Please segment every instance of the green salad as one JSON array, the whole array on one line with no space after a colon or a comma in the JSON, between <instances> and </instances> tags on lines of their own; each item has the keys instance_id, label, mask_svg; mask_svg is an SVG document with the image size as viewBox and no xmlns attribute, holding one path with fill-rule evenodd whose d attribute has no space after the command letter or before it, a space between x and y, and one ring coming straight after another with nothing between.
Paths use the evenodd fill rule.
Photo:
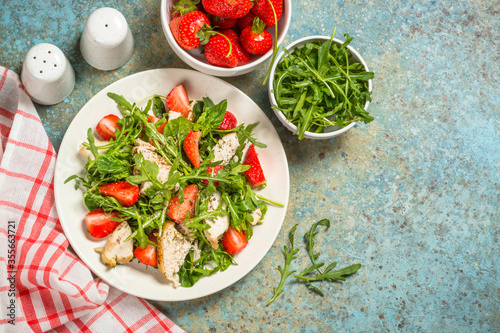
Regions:
<instances>
[{"instance_id":1,"label":"green salad","mask_svg":"<svg viewBox=\"0 0 500 333\"><path fill-rule=\"evenodd\" d=\"M206 97L199 101L190 102L183 86L179 84L168 96L152 95L137 103L131 103L121 96L108 92L121 111L122 117L107 115L97 124L96 131L103 140L94 136L92 127L88 129L87 139L82 148L88 155L83 176L73 175L65 181L76 180L76 188L83 189L83 200L89 212L85 218L89 233L96 238L108 238L106 246L95 250L101 253L103 263L109 266L126 263L136 258L143 263L157 268L175 286L191 287L199 279L227 269L234 262L233 255L244 249L253 234L253 227L262 222L269 202L277 204L256 194L253 190L265 186L265 178L255 150L267 147L253 137L252 131L258 124L237 124L236 118L227 109L226 99L217 104Z\"/></svg>"}]
</instances>

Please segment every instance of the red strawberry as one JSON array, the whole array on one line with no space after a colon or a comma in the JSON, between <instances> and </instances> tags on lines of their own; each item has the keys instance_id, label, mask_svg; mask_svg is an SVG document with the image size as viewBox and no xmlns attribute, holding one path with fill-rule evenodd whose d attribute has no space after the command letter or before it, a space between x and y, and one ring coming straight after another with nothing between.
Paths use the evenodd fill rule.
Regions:
<instances>
[{"instance_id":1,"label":"red strawberry","mask_svg":"<svg viewBox=\"0 0 500 333\"><path fill-rule=\"evenodd\" d=\"M162 119L160 119L153 115L148 115L148 121L153 123L154 124L161 120ZM163 134L164 128L166 124L166 121L164 124L160 125L157 129L158 132L162 134ZM143 128L145 127L144 125Z\"/></svg>"},{"instance_id":2,"label":"red strawberry","mask_svg":"<svg viewBox=\"0 0 500 333\"><path fill-rule=\"evenodd\" d=\"M200 0L174 0L172 7L172 18L180 17L181 16L189 12L198 10L200 11L203 9L201 5Z\"/></svg>"},{"instance_id":3,"label":"red strawberry","mask_svg":"<svg viewBox=\"0 0 500 333\"><path fill-rule=\"evenodd\" d=\"M234 254L238 253L246 247L248 243L246 236L244 232L239 232L230 226L221 241L225 251L229 254Z\"/></svg>"},{"instance_id":4,"label":"red strawberry","mask_svg":"<svg viewBox=\"0 0 500 333\"><path fill-rule=\"evenodd\" d=\"M253 5L252 1L248 0L202 0L202 4L207 13L217 16L236 19L240 18L244 16L249 12Z\"/></svg>"},{"instance_id":5,"label":"red strawberry","mask_svg":"<svg viewBox=\"0 0 500 333\"><path fill-rule=\"evenodd\" d=\"M236 118L231 112L227 111L226 110L223 121L221 123L218 128L220 130L230 130L236 127L237 125L237 120Z\"/></svg>"},{"instance_id":6,"label":"red strawberry","mask_svg":"<svg viewBox=\"0 0 500 333\"><path fill-rule=\"evenodd\" d=\"M199 148L198 146L199 140L201 136L201 131L194 131L190 130L183 143L183 148L187 156L195 168L199 168L201 162L199 154Z\"/></svg>"},{"instance_id":7,"label":"red strawberry","mask_svg":"<svg viewBox=\"0 0 500 333\"><path fill-rule=\"evenodd\" d=\"M171 219L177 223L182 222L186 216L192 217L194 213L197 196L199 192L198 186L194 184L186 186L183 192L184 200L181 204L178 195L175 195L170 201L167 207L167 214Z\"/></svg>"},{"instance_id":8,"label":"red strawberry","mask_svg":"<svg viewBox=\"0 0 500 333\"><path fill-rule=\"evenodd\" d=\"M202 44L207 42L208 35L201 31L204 26L208 27L210 26L210 22L206 14L200 11L191 11L182 16L172 19L169 24L172 34L179 45L186 50L194 49L200 47Z\"/></svg>"},{"instance_id":9,"label":"red strawberry","mask_svg":"<svg viewBox=\"0 0 500 333\"><path fill-rule=\"evenodd\" d=\"M260 18L256 17L254 21L252 26L244 28L240 35L240 40L243 47L248 53L257 55L266 53L273 47L273 42L271 34L265 30L265 24Z\"/></svg>"},{"instance_id":10,"label":"red strawberry","mask_svg":"<svg viewBox=\"0 0 500 333\"><path fill-rule=\"evenodd\" d=\"M139 187L131 184L127 181L121 181L119 182L110 183L98 186L100 193L104 196L110 196L118 200L123 206L127 207L131 206L138 201L139 197Z\"/></svg>"},{"instance_id":11,"label":"red strawberry","mask_svg":"<svg viewBox=\"0 0 500 333\"><path fill-rule=\"evenodd\" d=\"M116 221L112 219L119 219L120 217L118 211L105 212L102 208L98 208L89 213L85 215L85 220L89 233L93 236L97 238L103 238L107 236L115 230L121 222Z\"/></svg>"},{"instance_id":12,"label":"red strawberry","mask_svg":"<svg viewBox=\"0 0 500 333\"><path fill-rule=\"evenodd\" d=\"M208 167L207 170L207 176L215 177L220 169L224 170L224 166L223 166L219 164L213 167ZM208 185L208 180L203 179L199 181L205 185ZM214 186L217 187L220 185L220 182L214 182Z\"/></svg>"},{"instance_id":13,"label":"red strawberry","mask_svg":"<svg viewBox=\"0 0 500 333\"><path fill-rule=\"evenodd\" d=\"M226 36L223 36L218 34L211 37L209 41L206 45L204 50L206 59L210 64L221 67L225 67L230 68L234 67L238 65L238 60L237 53L232 47Z\"/></svg>"},{"instance_id":14,"label":"red strawberry","mask_svg":"<svg viewBox=\"0 0 500 333\"><path fill-rule=\"evenodd\" d=\"M248 147L243 164L248 165L251 167L243 173L252 187L257 187L263 185L266 181L264 174L257 155L253 144Z\"/></svg>"},{"instance_id":15,"label":"red strawberry","mask_svg":"<svg viewBox=\"0 0 500 333\"><path fill-rule=\"evenodd\" d=\"M229 29L235 26L237 21L236 19L227 18L223 17L216 16L212 16L211 19L212 25L217 28L220 29Z\"/></svg>"},{"instance_id":16,"label":"red strawberry","mask_svg":"<svg viewBox=\"0 0 500 333\"><path fill-rule=\"evenodd\" d=\"M155 267L157 266L156 249L156 247L150 244L148 244L146 248L142 248L138 246L135 248L134 253L135 257L143 264ZM156 241L156 237L152 234L148 237L151 242L155 242Z\"/></svg>"},{"instance_id":17,"label":"red strawberry","mask_svg":"<svg viewBox=\"0 0 500 333\"><path fill-rule=\"evenodd\" d=\"M280 20L282 14L283 8L283 0L255 0L255 3L251 10L253 12L260 18L263 20L267 27L275 26L275 20L274 18L273 7L276 14L277 20ZM270 3L268 2L272 2L272 8Z\"/></svg>"},{"instance_id":18,"label":"red strawberry","mask_svg":"<svg viewBox=\"0 0 500 333\"><path fill-rule=\"evenodd\" d=\"M190 106L188 95L186 89L182 83L172 89L167 96L166 101L167 106L169 110L172 110L181 113L184 118L189 118L189 104Z\"/></svg>"},{"instance_id":19,"label":"red strawberry","mask_svg":"<svg viewBox=\"0 0 500 333\"><path fill-rule=\"evenodd\" d=\"M237 26L239 30L240 31L241 31L248 26L252 26L254 19L256 16L254 12L252 11L251 10L248 14L241 18L237 20Z\"/></svg>"},{"instance_id":20,"label":"red strawberry","mask_svg":"<svg viewBox=\"0 0 500 333\"><path fill-rule=\"evenodd\" d=\"M219 31L227 37L228 37L231 43L233 49L236 53L238 60L238 65L240 66L246 64L250 61L251 57L251 53L250 55L242 46L239 40L239 38L235 31L231 29L227 29L225 30Z\"/></svg>"},{"instance_id":21,"label":"red strawberry","mask_svg":"<svg viewBox=\"0 0 500 333\"><path fill-rule=\"evenodd\" d=\"M116 138L115 131L116 128L122 128L116 124L119 119L119 117L115 115L111 114L109 114L101 119L97 125L96 128L97 133L101 136L103 140L117 139Z\"/></svg>"}]
</instances>

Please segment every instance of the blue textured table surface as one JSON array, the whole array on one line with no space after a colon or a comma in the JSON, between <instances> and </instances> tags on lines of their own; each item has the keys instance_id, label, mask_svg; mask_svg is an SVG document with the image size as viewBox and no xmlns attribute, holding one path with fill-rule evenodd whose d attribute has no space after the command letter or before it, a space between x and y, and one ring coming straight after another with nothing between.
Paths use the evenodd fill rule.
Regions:
<instances>
[{"instance_id":1,"label":"blue textured table surface","mask_svg":"<svg viewBox=\"0 0 500 333\"><path fill-rule=\"evenodd\" d=\"M468 1L406 1L395 3L378 0L366 1L296 0L294 4L292 21L285 44L304 36L316 34L329 35L337 26L337 37L349 32L355 39L352 43L375 73L373 100L369 110L376 120L367 125L358 125L343 137L325 141L299 141L282 127L270 108L266 89L261 85L266 69L226 80L247 94L263 109L275 125L284 145L289 162L291 189L289 206L283 227L274 246L259 265L243 279L224 291L198 300L175 303L153 302L157 307L188 332L286 332L380 331L443 332L500 332L499 223L500 112L499 57L500 3L494 0ZM20 73L24 56L33 45L44 41L58 45L68 57L76 72L76 86L69 98L55 106L36 106L52 142L57 150L68 124L86 101L108 84L133 73L153 68L175 67L188 68L173 52L163 36L159 14L160 1L4 1L0 13L0 64ZM359 262L364 266L344 283L320 283L326 297L319 297L300 283L286 282L284 293L270 306L265 306L280 276L275 266L283 262L282 248L293 225L299 223L296 239L301 252L293 267L300 270L308 265L302 237L312 223L327 217L333 222L331 229L316 236L321 261L339 261L339 267ZM89 67L79 52L79 38L86 19L91 12L103 6L115 7L125 15L134 34L136 43L134 55L125 66L115 71L103 72Z\"/></svg>"}]
</instances>

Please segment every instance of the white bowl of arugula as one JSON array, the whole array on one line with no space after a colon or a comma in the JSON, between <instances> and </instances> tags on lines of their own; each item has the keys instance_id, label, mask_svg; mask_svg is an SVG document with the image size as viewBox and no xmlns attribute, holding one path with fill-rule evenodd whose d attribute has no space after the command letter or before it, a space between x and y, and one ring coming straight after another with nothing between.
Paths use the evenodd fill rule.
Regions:
<instances>
[{"instance_id":1,"label":"white bowl of arugula","mask_svg":"<svg viewBox=\"0 0 500 333\"><path fill-rule=\"evenodd\" d=\"M360 122L369 123L374 119L367 111L371 99L373 72L369 71L368 67L361 55L348 44L353 40L347 33L345 41L326 36L311 36L299 39L291 44L279 54L271 70L269 84L269 98L273 109L276 115L286 128L298 135L299 140L305 139L329 139L343 134Z\"/></svg>"}]
</instances>

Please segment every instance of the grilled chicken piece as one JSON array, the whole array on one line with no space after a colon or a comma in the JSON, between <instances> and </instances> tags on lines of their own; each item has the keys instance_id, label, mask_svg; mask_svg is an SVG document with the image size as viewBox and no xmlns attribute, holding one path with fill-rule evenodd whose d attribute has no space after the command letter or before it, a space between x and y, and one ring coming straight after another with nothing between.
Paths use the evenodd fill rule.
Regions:
<instances>
[{"instance_id":1,"label":"grilled chicken piece","mask_svg":"<svg viewBox=\"0 0 500 333\"><path fill-rule=\"evenodd\" d=\"M111 233L105 246L101 256L102 262L110 267L114 267L118 263L122 264L130 262L133 258L133 240L131 240L124 242L126 238L132 234L132 230L126 221L124 221Z\"/></svg>"},{"instance_id":2,"label":"grilled chicken piece","mask_svg":"<svg viewBox=\"0 0 500 333\"><path fill-rule=\"evenodd\" d=\"M211 227L203 231L212 248L217 249L219 245L219 240L224 234L227 231L230 224L230 218L228 213L223 215L219 215L215 218L208 218L203 221ZM210 212L217 210L220 206L224 209L226 209L227 205L222 199L221 193L217 191L214 191L209 199L209 205L207 211Z\"/></svg>"},{"instance_id":3,"label":"grilled chicken piece","mask_svg":"<svg viewBox=\"0 0 500 333\"><path fill-rule=\"evenodd\" d=\"M220 165L227 165L230 161L234 155L239 145L238 136L237 138L237 133L233 132L228 134L221 138L213 148L214 156L211 162L219 161L223 161Z\"/></svg>"},{"instance_id":4,"label":"grilled chicken piece","mask_svg":"<svg viewBox=\"0 0 500 333\"><path fill-rule=\"evenodd\" d=\"M171 109L168 113L168 120L169 122L174 119L178 118L182 116L182 114L183 113L172 110ZM194 106L196 103L195 99L189 106L189 110L187 118L189 121L193 121L193 116L194 118L193 111Z\"/></svg>"},{"instance_id":5,"label":"grilled chicken piece","mask_svg":"<svg viewBox=\"0 0 500 333\"><path fill-rule=\"evenodd\" d=\"M254 220L251 222L250 222L252 226L256 225L260 220L262 217L262 213L260 209L261 208L258 208L251 212L250 213Z\"/></svg>"},{"instance_id":6,"label":"grilled chicken piece","mask_svg":"<svg viewBox=\"0 0 500 333\"><path fill-rule=\"evenodd\" d=\"M92 161L94 158L94 157L90 150L86 148L83 144L80 144L79 149L79 151L80 155L84 157L87 162L87 157L89 157ZM97 147L102 146L103 146L109 143L109 141L104 141L95 139L95 142L94 142ZM99 154L103 154L108 150L106 149L102 149L98 150Z\"/></svg>"},{"instance_id":7,"label":"grilled chicken piece","mask_svg":"<svg viewBox=\"0 0 500 333\"><path fill-rule=\"evenodd\" d=\"M169 122L182 116L182 113L175 111L170 110L168 114L168 122Z\"/></svg>"},{"instance_id":8,"label":"grilled chicken piece","mask_svg":"<svg viewBox=\"0 0 500 333\"><path fill-rule=\"evenodd\" d=\"M161 183L165 183L168 179L171 168L171 165L160 155L156 151L158 150L154 146L149 143L139 139L136 139L136 145L133 149L133 154L142 154L145 160L156 163L158 166L159 170L157 178ZM152 186L152 182L145 182L140 185L140 194L144 196L144 191L151 186ZM133 173L139 174L141 172L136 168Z\"/></svg>"},{"instance_id":9,"label":"grilled chicken piece","mask_svg":"<svg viewBox=\"0 0 500 333\"><path fill-rule=\"evenodd\" d=\"M175 227L175 222L167 221L163 228L162 234L158 236L157 258L158 262L158 267L163 276L169 281L172 282L174 288L180 287L178 272L180 268L183 264L186 256L192 248L192 240L183 236Z\"/></svg>"}]
</instances>

